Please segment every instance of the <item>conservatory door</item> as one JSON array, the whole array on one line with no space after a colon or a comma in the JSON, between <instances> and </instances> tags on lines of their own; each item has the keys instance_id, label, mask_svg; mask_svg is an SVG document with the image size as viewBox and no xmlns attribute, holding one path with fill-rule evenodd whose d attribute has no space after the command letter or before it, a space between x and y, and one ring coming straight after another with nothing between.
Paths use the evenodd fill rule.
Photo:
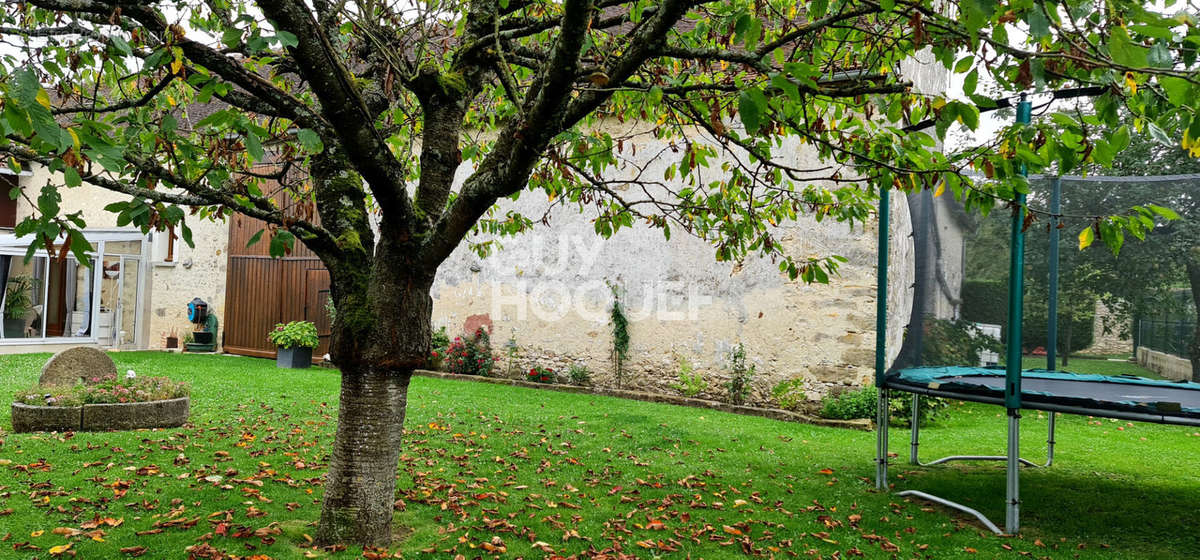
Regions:
<instances>
[{"instance_id":1,"label":"conservatory door","mask_svg":"<svg viewBox=\"0 0 1200 560\"><path fill-rule=\"evenodd\" d=\"M103 260L103 277L97 334L100 344L117 348L126 348L135 346L137 340L139 289L140 259L136 257L117 255L106 255Z\"/></svg>"}]
</instances>

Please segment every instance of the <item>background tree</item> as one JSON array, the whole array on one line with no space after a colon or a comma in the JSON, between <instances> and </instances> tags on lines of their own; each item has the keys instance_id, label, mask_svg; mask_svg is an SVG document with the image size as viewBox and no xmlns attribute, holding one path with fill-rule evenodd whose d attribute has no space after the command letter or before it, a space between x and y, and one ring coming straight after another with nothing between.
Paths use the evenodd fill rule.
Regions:
<instances>
[{"instance_id":1,"label":"background tree","mask_svg":"<svg viewBox=\"0 0 1200 560\"><path fill-rule=\"evenodd\" d=\"M36 0L6 4L0 33L9 44L0 73L4 104L0 127L11 165L38 164L60 173L66 188L89 184L128 194L130 200L109 206L120 222L150 229L177 223L188 242L187 220L221 219L235 212L265 220L273 255L285 254L299 238L328 267L337 314L329 348L343 375L338 424L317 537L320 541L387 542L409 377L429 352L431 305L429 290L439 266L464 239L486 253L494 236L520 233L535 223L526 216L496 211L496 202L530 189L594 214L596 232L606 236L639 220L666 234L682 231L712 242L718 260L760 254L778 258L782 273L808 281L826 281L840 260L832 255L798 261L783 254L772 226L804 212L855 224L870 218L878 189L944 189L984 212L1028 189L1018 170L1056 165L1069 170L1115 147L1066 114L1066 132L1054 135L1043 125L1006 127L984 145L944 155L935 142L954 123L977 127L980 111L1009 103L974 95L981 77L996 83L1003 92L1085 87L1103 109L1123 106L1189 149L1200 135L1194 67L1200 34L1189 17L1152 13L1135 0L1096 2L874 0L476 0L464 2L240 0L129 2L117 0ZM86 251L80 215L59 215L60 185L50 184L36 196L37 214L19 225L40 247ZM914 94L898 69L921 49L949 71L964 74L969 102ZM667 177L614 181L606 171L621 166L641 138L674 141ZM1125 229L1139 235L1155 210L1143 207L1096 221L1106 242ZM784 137L798 137L823 160L815 170L786 165ZM996 182L979 186L961 172L973 165ZM631 133L607 132L600 123L641 122ZM291 203L277 206L269 188L283 190ZM454 174L465 165L468 177L456 187ZM181 116L203 112L196 124Z\"/></svg>"}]
</instances>

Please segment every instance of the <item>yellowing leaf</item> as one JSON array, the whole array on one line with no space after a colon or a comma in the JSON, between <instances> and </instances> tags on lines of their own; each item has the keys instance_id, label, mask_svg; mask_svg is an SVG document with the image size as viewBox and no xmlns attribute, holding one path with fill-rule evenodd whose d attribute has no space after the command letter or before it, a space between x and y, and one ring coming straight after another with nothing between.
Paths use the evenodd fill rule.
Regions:
<instances>
[{"instance_id":1,"label":"yellowing leaf","mask_svg":"<svg viewBox=\"0 0 1200 560\"><path fill-rule=\"evenodd\" d=\"M1092 228L1089 227L1080 232L1078 239L1079 239L1079 249L1082 250L1088 247L1094 240L1094 233Z\"/></svg>"},{"instance_id":2,"label":"yellowing leaf","mask_svg":"<svg viewBox=\"0 0 1200 560\"><path fill-rule=\"evenodd\" d=\"M1136 94L1137 92L1138 85L1133 73L1131 72L1127 72L1124 77L1125 82L1131 91L1131 93Z\"/></svg>"},{"instance_id":3,"label":"yellowing leaf","mask_svg":"<svg viewBox=\"0 0 1200 560\"><path fill-rule=\"evenodd\" d=\"M51 109L51 103L47 93L44 89L39 88L36 97L36 101L40 104L47 109Z\"/></svg>"},{"instance_id":4,"label":"yellowing leaf","mask_svg":"<svg viewBox=\"0 0 1200 560\"><path fill-rule=\"evenodd\" d=\"M51 547L49 550L49 554L57 556L62 554L71 548L72 544L70 543L66 543L68 544Z\"/></svg>"},{"instance_id":5,"label":"yellowing leaf","mask_svg":"<svg viewBox=\"0 0 1200 560\"><path fill-rule=\"evenodd\" d=\"M940 197L944 193L946 184L944 180L938 183L938 184L933 197Z\"/></svg>"},{"instance_id":6,"label":"yellowing leaf","mask_svg":"<svg viewBox=\"0 0 1200 560\"><path fill-rule=\"evenodd\" d=\"M45 532L42 530L39 530L31 532L31 537L40 537Z\"/></svg>"}]
</instances>

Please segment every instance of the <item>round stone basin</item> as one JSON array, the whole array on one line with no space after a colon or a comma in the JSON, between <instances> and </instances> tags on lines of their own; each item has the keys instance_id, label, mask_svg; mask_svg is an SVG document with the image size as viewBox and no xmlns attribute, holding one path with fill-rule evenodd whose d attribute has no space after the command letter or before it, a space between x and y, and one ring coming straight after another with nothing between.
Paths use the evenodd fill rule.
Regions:
<instances>
[{"instance_id":1,"label":"round stone basin","mask_svg":"<svg viewBox=\"0 0 1200 560\"><path fill-rule=\"evenodd\" d=\"M11 404L13 432L57 431L99 431L178 427L184 424L189 417L190 401L188 397L174 399L129 403L89 404L78 407L39 406L16 403Z\"/></svg>"}]
</instances>

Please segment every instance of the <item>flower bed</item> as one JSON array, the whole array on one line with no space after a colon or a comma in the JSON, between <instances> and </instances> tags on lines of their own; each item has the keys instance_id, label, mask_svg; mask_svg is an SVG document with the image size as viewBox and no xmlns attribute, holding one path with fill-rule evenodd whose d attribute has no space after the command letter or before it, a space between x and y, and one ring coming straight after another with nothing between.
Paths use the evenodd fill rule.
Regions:
<instances>
[{"instance_id":1,"label":"flower bed","mask_svg":"<svg viewBox=\"0 0 1200 560\"><path fill-rule=\"evenodd\" d=\"M190 394L190 387L187 383L173 381L165 377L137 377L131 370L123 377L112 375L89 378L88 383L62 387L49 387L37 386L17 394L16 402L36 406L76 407L88 404L114 404L143 402L174 399L186 397Z\"/></svg>"},{"instance_id":2,"label":"flower bed","mask_svg":"<svg viewBox=\"0 0 1200 560\"><path fill-rule=\"evenodd\" d=\"M47 431L99 431L180 426L187 421L190 407L190 386L186 383L173 381L164 377L137 377L131 370L125 377L111 375L88 379L89 383L63 387L35 387L17 394L16 400L12 405L12 422L14 432Z\"/></svg>"}]
</instances>

